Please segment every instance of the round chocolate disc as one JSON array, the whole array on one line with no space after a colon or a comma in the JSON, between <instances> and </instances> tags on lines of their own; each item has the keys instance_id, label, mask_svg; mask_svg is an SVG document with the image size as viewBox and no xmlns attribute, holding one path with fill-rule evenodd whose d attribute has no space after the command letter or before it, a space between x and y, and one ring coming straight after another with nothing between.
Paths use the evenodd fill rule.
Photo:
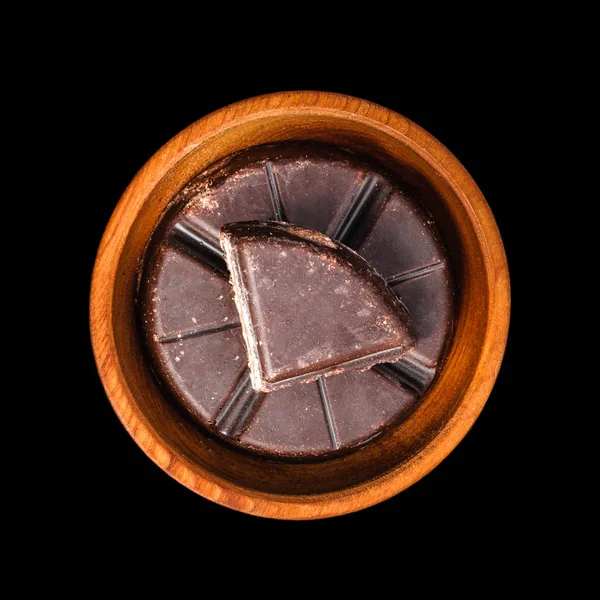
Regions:
<instances>
[{"instance_id":1,"label":"round chocolate disc","mask_svg":"<svg viewBox=\"0 0 600 600\"><path fill-rule=\"evenodd\" d=\"M145 256L139 294L142 325L158 379L192 418L219 437L246 450L277 458L307 459L327 456L361 446L390 426L398 424L416 408L435 376L452 330L454 310L453 289L448 260L436 228L411 188L353 154L319 144L289 143L254 148L232 156L195 177L180 191L154 233ZM312 329L319 348L329 346L328 356L346 355L347 336L335 334L348 326L346 314L323 305L336 295L331 278L315 276L309 281L304 270L286 273L286 286L269 290L270 302L287 307L279 320L290 330L268 341L279 353L286 378L281 387L267 382L255 391L248 363L247 331L243 331L220 235L225 225L244 221L278 221L321 233L358 253L387 284L384 294L393 293L411 316L411 349L395 362L365 365L356 361L347 369L320 369L322 356L297 374L290 366L305 323L308 339ZM326 315L327 335L323 333L307 315L320 311ZM292 285L295 295L278 304L277 293L289 293ZM316 287L318 293L304 294L303 288ZM371 339L371 346L381 347L381 338ZM358 302L362 290L355 288L353 301Z\"/></svg>"}]
</instances>

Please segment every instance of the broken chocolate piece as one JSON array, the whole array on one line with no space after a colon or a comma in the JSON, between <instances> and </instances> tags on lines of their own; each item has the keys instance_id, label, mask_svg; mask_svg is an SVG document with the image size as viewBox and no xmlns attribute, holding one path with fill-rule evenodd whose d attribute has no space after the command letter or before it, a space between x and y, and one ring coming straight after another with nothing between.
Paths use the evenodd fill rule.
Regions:
<instances>
[{"instance_id":1,"label":"broken chocolate piece","mask_svg":"<svg viewBox=\"0 0 600 600\"><path fill-rule=\"evenodd\" d=\"M265 392L353 369L364 370L378 363L396 361L415 345L408 312L379 275L354 251L318 232L278 222L253 221L228 224L221 229L221 243L229 269L242 329L248 352L248 359L253 389Z\"/></svg>"}]
</instances>

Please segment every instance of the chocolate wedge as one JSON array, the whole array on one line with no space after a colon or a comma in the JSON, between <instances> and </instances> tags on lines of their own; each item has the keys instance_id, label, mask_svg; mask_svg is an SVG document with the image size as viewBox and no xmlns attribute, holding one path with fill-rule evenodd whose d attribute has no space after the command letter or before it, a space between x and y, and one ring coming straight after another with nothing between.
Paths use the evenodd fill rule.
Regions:
<instances>
[{"instance_id":1,"label":"chocolate wedge","mask_svg":"<svg viewBox=\"0 0 600 600\"><path fill-rule=\"evenodd\" d=\"M414 347L415 339L407 310L388 287L383 278L356 252L318 232L274 221L234 222L222 227L220 237L229 271L247 350L252 386L256 390L265 392L335 374L351 369L364 370L378 363L396 361Z\"/></svg>"}]
</instances>

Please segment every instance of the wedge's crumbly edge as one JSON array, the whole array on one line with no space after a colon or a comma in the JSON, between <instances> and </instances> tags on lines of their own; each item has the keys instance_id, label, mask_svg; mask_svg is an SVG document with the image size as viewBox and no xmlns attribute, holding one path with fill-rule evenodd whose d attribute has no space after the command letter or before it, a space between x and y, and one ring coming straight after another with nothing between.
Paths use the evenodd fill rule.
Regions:
<instances>
[{"instance_id":1,"label":"wedge's crumbly edge","mask_svg":"<svg viewBox=\"0 0 600 600\"><path fill-rule=\"evenodd\" d=\"M220 234L220 241L230 273L230 284L232 285L234 293L234 300L240 319L243 336L247 350L248 366L250 370L250 376L253 389L257 391L269 391L266 387L266 382L264 382L260 360L258 354L258 344L252 323L246 289L243 283L241 269L237 255L231 242L229 234L222 231Z\"/></svg>"}]
</instances>

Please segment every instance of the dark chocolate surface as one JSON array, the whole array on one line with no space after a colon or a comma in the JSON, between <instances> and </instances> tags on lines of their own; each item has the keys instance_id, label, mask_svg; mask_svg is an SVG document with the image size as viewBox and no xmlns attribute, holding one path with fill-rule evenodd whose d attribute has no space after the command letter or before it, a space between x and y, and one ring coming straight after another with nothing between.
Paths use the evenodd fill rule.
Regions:
<instances>
[{"instance_id":1,"label":"dark chocolate surface","mask_svg":"<svg viewBox=\"0 0 600 600\"><path fill-rule=\"evenodd\" d=\"M396 361L415 345L408 312L380 275L376 273L362 257L347 247L318 232L279 222L252 221L228 224L221 229L221 242L232 278L236 303L247 347L253 387L266 392L352 369L364 370L378 363Z\"/></svg>"},{"instance_id":2,"label":"dark chocolate surface","mask_svg":"<svg viewBox=\"0 0 600 600\"><path fill-rule=\"evenodd\" d=\"M452 329L454 305L447 258L434 225L408 187L351 154L318 145L282 144L244 151L194 179L178 194L154 235L146 255L140 289L141 320L157 376L173 400L181 405L199 424L230 443L275 458L306 458L322 456L361 445L387 427L399 423L416 408L434 377ZM265 393L252 389L246 351L227 267L219 240L220 229L227 223L252 220L279 220L319 231L355 249L383 278L409 311L416 339L415 348L395 363L380 364L367 371L351 371Z\"/></svg>"}]
</instances>

